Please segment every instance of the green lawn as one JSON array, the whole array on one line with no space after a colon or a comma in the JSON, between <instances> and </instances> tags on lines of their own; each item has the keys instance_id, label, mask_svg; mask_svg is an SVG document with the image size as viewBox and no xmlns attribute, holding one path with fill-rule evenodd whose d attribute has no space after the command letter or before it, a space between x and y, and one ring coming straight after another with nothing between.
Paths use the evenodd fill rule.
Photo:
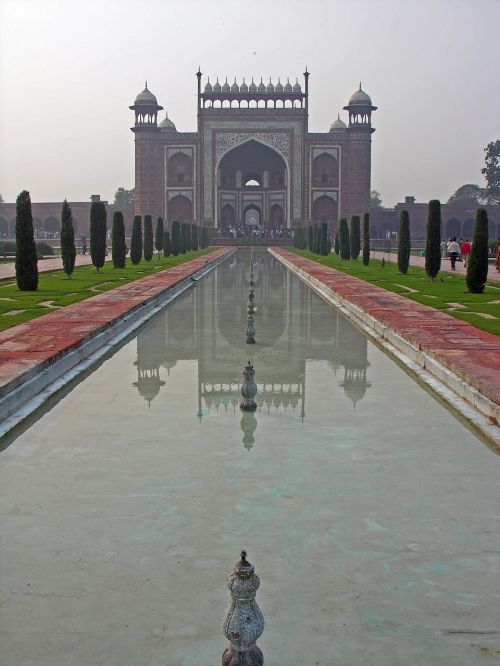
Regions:
<instances>
[{"instance_id":1,"label":"green lawn","mask_svg":"<svg viewBox=\"0 0 500 666\"><path fill-rule=\"evenodd\" d=\"M132 265L128 258L125 269L115 269L111 262L107 262L99 272L91 265L76 268L70 281L63 271L40 272L38 290L34 292L23 292L18 289L15 281L0 281L0 331L48 313L56 307L66 306L85 299L164 269L169 268L214 251L217 248L209 248L195 252L190 252L183 255L165 257L161 256L159 261L156 254L149 263L143 259L137 266Z\"/></svg>"},{"instance_id":2,"label":"green lawn","mask_svg":"<svg viewBox=\"0 0 500 666\"><path fill-rule=\"evenodd\" d=\"M382 261L371 259L369 266L364 266L360 257L359 261L345 261L333 253L327 257L318 256L310 252L290 248L294 253L349 274L428 306L444 311L456 318L466 321L475 326L496 335L500 335L500 282L488 282L483 294L472 294L467 291L464 277L443 272L438 275L435 281L427 277L424 269L410 266L406 276L398 272L396 257L382 267Z\"/></svg>"}]
</instances>

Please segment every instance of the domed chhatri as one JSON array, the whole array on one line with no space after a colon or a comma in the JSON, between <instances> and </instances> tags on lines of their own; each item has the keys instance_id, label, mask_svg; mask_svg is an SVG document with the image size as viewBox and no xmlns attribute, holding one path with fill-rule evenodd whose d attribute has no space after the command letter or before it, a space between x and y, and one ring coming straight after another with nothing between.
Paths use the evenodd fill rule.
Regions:
<instances>
[{"instance_id":1,"label":"domed chhatri","mask_svg":"<svg viewBox=\"0 0 500 666\"><path fill-rule=\"evenodd\" d=\"M245 81L245 79L243 76L243 81L241 85L240 86L240 92L243 93L247 93L248 91L248 86Z\"/></svg>"},{"instance_id":2,"label":"domed chhatri","mask_svg":"<svg viewBox=\"0 0 500 666\"><path fill-rule=\"evenodd\" d=\"M234 80L234 82L231 86L231 93L236 93L240 92L240 88L236 81L236 77Z\"/></svg>"},{"instance_id":3,"label":"domed chhatri","mask_svg":"<svg viewBox=\"0 0 500 666\"><path fill-rule=\"evenodd\" d=\"M249 87L249 91L250 93L254 93L257 92L257 87L254 81L253 76L252 79L251 83Z\"/></svg>"},{"instance_id":4,"label":"domed chhatri","mask_svg":"<svg viewBox=\"0 0 500 666\"><path fill-rule=\"evenodd\" d=\"M284 92L287 93L291 93L292 91L292 87L290 83L289 78L287 78L287 82L284 87Z\"/></svg>"},{"instance_id":5,"label":"domed chhatri","mask_svg":"<svg viewBox=\"0 0 500 666\"><path fill-rule=\"evenodd\" d=\"M156 105L158 104L156 96L148 89L146 80L144 90L137 95L135 99L135 105Z\"/></svg>"},{"instance_id":6,"label":"domed chhatri","mask_svg":"<svg viewBox=\"0 0 500 666\"><path fill-rule=\"evenodd\" d=\"M168 115L167 111L164 120L159 124L159 128L165 131L171 131L176 132L177 130L175 124L169 119Z\"/></svg>"},{"instance_id":7,"label":"domed chhatri","mask_svg":"<svg viewBox=\"0 0 500 666\"><path fill-rule=\"evenodd\" d=\"M273 93L275 92L275 88L270 77L269 83L267 86L267 92L269 93Z\"/></svg>"},{"instance_id":8,"label":"domed chhatri","mask_svg":"<svg viewBox=\"0 0 500 666\"><path fill-rule=\"evenodd\" d=\"M213 86L213 92L220 93L221 91L221 87L219 83L218 79L217 77L216 82Z\"/></svg>"},{"instance_id":9,"label":"domed chhatri","mask_svg":"<svg viewBox=\"0 0 500 666\"><path fill-rule=\"evenodd\" d=\"M264 83L263 84L262 76L259 84L258 87L258 92L261 93L265 93L266 91L266 87Z\"/></svg>"},{"instance_id":10,"label":"domed chhatri","mask_svg":"<svg viewBox=\"0 0 500 666\"><path fill-rule=\"evenodd\" d=\"M210 79L209 76L206 84L204 88L204 92L207 93L211 93L213 90L212 84L210 83Z\"/></svg>"},{"instance_id":11,"label":"domed chhatri","mask_svg":"<svg viewBox=\"0 0 500 666\"><path fill-rule=\"evenodd\" d=\"M345 130L347 129L347 125L340 118L339 114L338 113L338 118L331 124L330 128L330 132L334 131Z\"/></svg>"},{"instance_id":12,"label":"domed chhatri","mask_svg":"<svg viewBox=\"0 0 500 666\"><path fill-rule=\"evenodd\" d=\"M360 81L359 88L351 96L349 101L349 105L371 105L372 101L370 97L367 93L362 90Z\"/></svg>"},{"instance_id":13,"label":"domed chhatri","mask_svg":"<svg viewBox=\"0 0 500 666\"><path fill-rule=\"evenodd\" d=\"M128 107L135 112L135 126L134 131L139 131L145 129L149 130L152 126L157 127L157 113L164 108L158 104L156 96L148 89L146 80L144 90L139 93L136 97L133 105Z\"/></svg>"},{"instance_id":14,"label":"domed chhatri","mask_svg":"<svg viewBox=\"0 0 500 666\"><path fill-rule=\"evenodd\" d=\"M278 78L278 82L275 87L275 92L278 93L283 93L283 86L281 83L280 78Z\"/></svg>"},{"instance_id":15,"label":"domed chhatri","mask_svg":"<svg viewBox=\"0 0 500 666\"><path fill-rule=\"evenodd\" d=\"M293 87L293 92L296 93L301 93L301 86L299 82L297 77L296 82Z\"/></svg>"},{"instance_id":16,"label":"domed chhatri","mask_svg":"<svg viewBox=\"0 0 500 666\"><path fill-rule=\"evenodd\" d=\"M230 91L230 87L227 80L227 78L226 76L225 82L222 87L222 92L227 93L231 92Z\"/></svg>"}]
</instances>

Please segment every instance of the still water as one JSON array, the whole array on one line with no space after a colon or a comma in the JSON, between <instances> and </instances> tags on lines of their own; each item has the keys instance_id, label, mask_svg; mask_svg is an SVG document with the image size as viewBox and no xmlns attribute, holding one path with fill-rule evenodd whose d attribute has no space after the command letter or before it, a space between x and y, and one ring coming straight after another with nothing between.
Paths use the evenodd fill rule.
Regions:
<instances>
[{"instance_id":1,"label":"still water","mask_svg":"<svg viewBox=\"0 0 500 666\"><path fill-rule=\"evenodd\" d=\"M267 624L260 642L267 666L468 665L500 658L500 458L345 319L266 253L255 254L256 346L245 345L249 252L240 251L142 328L139 333L46 412L1 453L0 664L50 666L204 666L219 664L225 641L219 625L228 597L224 581L243 546L262 581L257 598ZM243 417L238 407L243 368L248 358L255 364L258 411Z\"/></svg>"}]
</instances>

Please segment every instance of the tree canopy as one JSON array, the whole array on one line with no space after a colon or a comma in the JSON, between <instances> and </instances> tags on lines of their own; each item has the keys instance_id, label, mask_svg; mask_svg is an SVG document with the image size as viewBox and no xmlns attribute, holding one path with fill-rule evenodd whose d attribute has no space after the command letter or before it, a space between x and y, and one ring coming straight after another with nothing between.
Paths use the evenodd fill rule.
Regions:
<instances>
[{"instance_id":1,"label":"tree canopy","mask_svg":"<svg viewBox=\"0 0 500 666\"><path fill-rule=\"evenodd\" d=\"M485 203L486 197L487 197L486 190L475 184L464 184L455 191L449 198L447 203L453 204L454 203L475 206Z\"/></svg>"},{"instance_id":2,"label":"tree canopy","mask_svg":"<svg viewBox=\"0 0 500 666\"><path fill-rule=\"evenodd\" d=\"M123 209L124 208L133 207L135 204L135 188L128 190L122 187L119 187L115 194L114 201L114 205L119 207Z\"/></svg>"},{"instance_id":3,"label":"tree canopy","mask_svg":"<svg viewBox=\"0 0 500 666\"><path fill-rule=\"evenodd\" d=\"M380 193L375 189L371 191L370 196L370 203L372 208L375 208L382 207L382 201Z\"/></svg>"},{"instance_id":4,"label":"tree canopy","mask_svg":"<svg viewBox=\"0 0 500 666\"><path fill-rule=\"evenodd\" d=\"M480 172L485 176L487 187L485 188L487 203L492 204L500 204L500 138L495 141L491 141L484 150L485 152L485 166Z\"/></svg>"}]
</instances>

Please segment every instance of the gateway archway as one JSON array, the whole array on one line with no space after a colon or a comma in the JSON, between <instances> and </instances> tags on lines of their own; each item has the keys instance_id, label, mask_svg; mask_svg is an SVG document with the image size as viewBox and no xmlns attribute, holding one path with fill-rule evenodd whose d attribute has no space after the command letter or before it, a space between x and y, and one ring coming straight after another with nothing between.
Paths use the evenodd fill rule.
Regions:
<instances>
[{"instance_id":1,"label":"gateway archway","mask_svg":"<svg viewBox=\"0 0 500 666\"><path fill-rule=\"evenodd\" d=\"M250 205L245 209L244 214L244 224L246 228L255 228L261 224L261 212L258 207L254 205Z\"/></svg>"}]
</instances>

